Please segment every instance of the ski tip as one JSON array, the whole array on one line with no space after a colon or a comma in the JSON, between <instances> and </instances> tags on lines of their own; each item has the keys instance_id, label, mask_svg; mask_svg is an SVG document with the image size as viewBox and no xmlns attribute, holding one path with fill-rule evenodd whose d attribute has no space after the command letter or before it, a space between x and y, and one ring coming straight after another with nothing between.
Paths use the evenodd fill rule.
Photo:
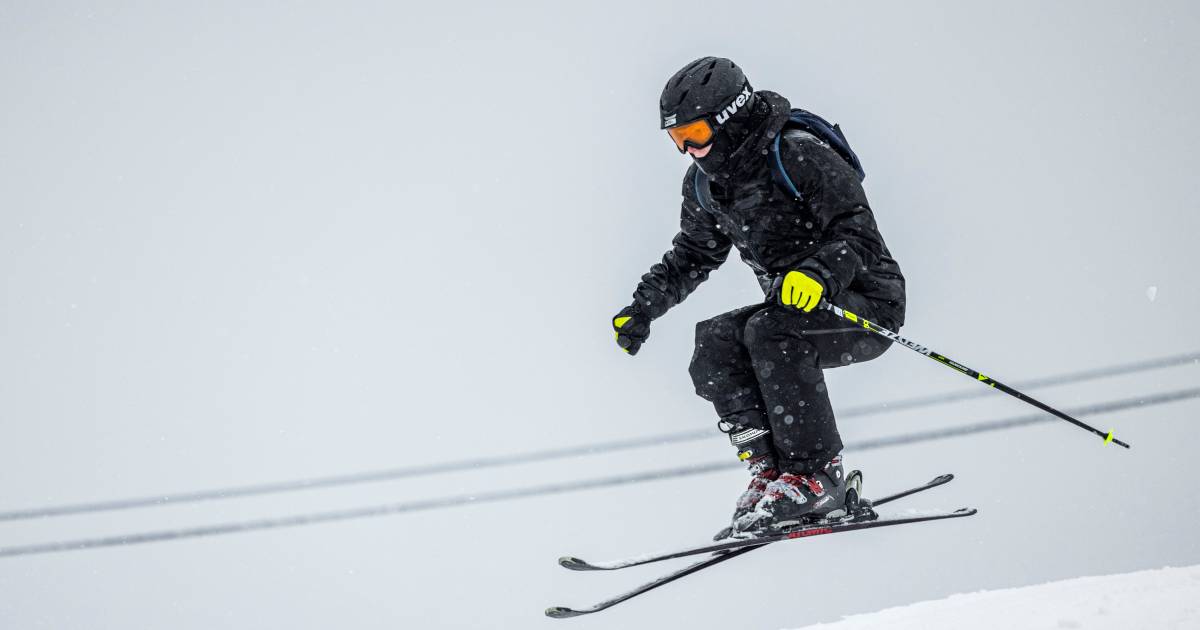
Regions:
<instances>
[{"instance_id":1,"label":"ski tip","mask_svg":"<svg viewBox=\"0 0 1200 630\"><path fill-rule=\"evenodd\" d=\"M954 479L954 475L949 473L948 474L944 474L934 478L930 483L930 485L938 485L946 483Z\"/></svg>"},{"instance_id":2,"label":"ski tip","mask_svg":"<svg viewBox=\"0 0 1200 630\"><path fill-rule=\"evenodd\" d=\"M545 615L548 617L557 619L570 618L584 614L584 613L565 607L557 606L553 606L545 609Z\"/></svg>"},{"instance_id":3,"label":"ski tip","mask_svg":"<svg viewBox=\"0 0 1200 630\"><path fill-rule=\"evenodd\" d=\"M969 516L974 515L979 511L975 508L966 508L964 507L954 511L953 514L957 516Z\"/></svg>"},{"instance_id":4,"label":"ski tip","mask_svg":"<svg viewBox=\"0 0 1200 630\"><path fill-rule=\"evenodd\" d=\"M591 564L579 558L568 556L563 556L558 559L558 564L567 569L578 571L587 571L595 569Z\"/></svg>"}]
</instances>

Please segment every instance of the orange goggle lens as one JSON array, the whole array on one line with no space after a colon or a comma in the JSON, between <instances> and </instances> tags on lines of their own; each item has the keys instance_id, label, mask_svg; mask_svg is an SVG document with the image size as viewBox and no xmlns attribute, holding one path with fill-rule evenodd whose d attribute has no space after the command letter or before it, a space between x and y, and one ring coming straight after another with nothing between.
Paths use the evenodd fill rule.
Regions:
<instances>
[{"instance_id":1,"label":"orange goggle lens","mask_svg":"<svg viewBox=\"0 0 1200 630\"><path fill-rule=\"evenodd\" d=\"M712 141L714 133L713 128L706 119L701 119L670 128L666 130L682 154L689 144L697 148L701 148L707 145Z\"/></svg>"}]
</instances>

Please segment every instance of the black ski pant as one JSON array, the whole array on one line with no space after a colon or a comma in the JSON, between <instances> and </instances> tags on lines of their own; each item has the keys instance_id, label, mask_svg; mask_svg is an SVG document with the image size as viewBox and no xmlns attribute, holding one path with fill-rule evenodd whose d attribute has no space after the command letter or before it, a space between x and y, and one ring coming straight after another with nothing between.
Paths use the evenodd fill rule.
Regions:
<instances>
[{"instance_id":1,"label":"black ski pant","mask_svg":"<svg viewBox=\"0 0 1200 630\"><path fill-rule=\"evenodd\" d=\"M696 347L689 369L698 395L713 403L721 420L722 430L728 432L742 460L768 455L782 471L803 474L815 473L840 453L842 446L822 370L874 359L882 354L892 342L825 310L807 312L773 302L744 307L696 324ZM858 310L848 303L847 308L870 319L870 309ZM852 300L864 306L865 300Z\"/></svg>"}]
</instances>

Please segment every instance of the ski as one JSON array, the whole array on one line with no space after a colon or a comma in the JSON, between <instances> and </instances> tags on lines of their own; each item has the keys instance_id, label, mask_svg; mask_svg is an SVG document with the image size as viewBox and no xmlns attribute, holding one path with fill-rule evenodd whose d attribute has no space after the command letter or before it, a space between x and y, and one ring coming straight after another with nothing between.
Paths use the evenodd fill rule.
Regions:
<instances>
[{"instance_id":1,"label":"ski","mask_svg":"<svg viewBox=\"0 0 1200 630\"><path fill-rule=\"evenodd\" d=\"M961 508L951 512L940 511L904 517L883 518L869 521L824 523L801 527L772 534L767 534L745 539L735 539L662 554L650 555L633 559L606 563L589 563L580 559L568 557L560 559L560 565L573 570L582 571L613 570L706 553L724 553L756 547L786 540L907 524L964 517L977 514L976 508Z\"/></svg>"},{"instance_id":2,"label":"ski","mask_svg":"<svg viewBox=\"0 0 1200 630\"><path fill-rule=\"evenodd\" d=\"M546 609L545 614L549 617L559 619L575 617L598 612L713 565L717 564L766 545L764 542L756 546L744 547L730 552L716 554L711 557L660 577L652 581L639 586L625 593L586 608L576 609L560 606L554 606Z\"/></svg>"},{"instance_id":3,"label":"ski","mask_svg":"<svg viewBox=\"0 0 1200 630\"><path fill-rule=\"evenodd\" d=\"M964 508L951 512L932 513L922 516L879 520L854 523L824 525L802 528L789 532L709 546L667 556L673 558L713 551L713 556L656 579L615 597L583 609L556 606L546 609L545 614L552 618L569 618L594 613L608 608L676 580L737 556L782 540L895 525L969 516L976 513L975 508Z\"/></svg>"},{"instance_id":4,"label":"ski","mask_svg":"<svg viewBox=\"0 0 1200 630\"><path fill-rule=\"evenodd\" d=\"M694 555L727 551L796 538L863 529L974 515L973 509L968 513L960 510L955 512L924 515L909 517L822 523L786 530L778 533L761 535L751 538L729 540L670 552L646 555L628 559L604 562L589 562L576 557L567 556L559 559L559 564L565 568L577 571L596 571L615 570ZM871 501L868 507L876 507L947 483L953 479L953 474L946 474L935 478L925 484Z\"/></svg>"},{"instance_id":5,"label":"ski","mask_svg":"<svg viewBox=\"0 0 1200 630\"><path fill-rule=\"evenodd\" d=\"M849 527L858 525L852 529L861 529L968 516L977 513L974 508L966 508L951 512L932 513L916 517L897 518L880 520L818 525L797 529L775 535L733 541L737 546L709 545L701 548L657 556L651 556L625 562L623 566L605 566L605 563L591 564L575 558L565 564L560 558L562 566L576 570L606 570L647 563L665 559L703 553L708 549L719 547L710 557L667 574L624 593L589 607L580 609L558 606L547 608L545 613L548 617L560 619L581 616L601 611L674 581L725 561L778 541L844 531L853 531ZM871 502L871 508L948 483L954 476L947 474L938 477L923 485L889 495Z\"/></svg>"}]
</instances>

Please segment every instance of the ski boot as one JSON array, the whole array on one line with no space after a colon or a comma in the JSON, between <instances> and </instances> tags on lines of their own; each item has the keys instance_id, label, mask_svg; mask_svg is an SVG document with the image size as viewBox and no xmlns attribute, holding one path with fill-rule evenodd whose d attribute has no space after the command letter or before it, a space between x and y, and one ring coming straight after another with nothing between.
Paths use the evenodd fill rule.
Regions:
<instances>
[{"instance_id":1,"label":"ski boot","mask_svg":"<svg viewBox=\"0 0 1200 630\"><path fill-rule=\"evenodd\" d=\"M844 475L840 455L818 472L807 475L784 473L768 484L761 499L752 510L742 515L734 524L735 532L746 536L761 532L776 532L787 529L821 522L868 519L874 515L868 502L859 500L861 489L861 473L853 470L850 475Z\"/></svg>"},{"instance_id":2,"label":"ski boot","mask_svg":"<svg viewBox=\"0 0 1200 630\"><path fill-rule=\"evenodd\" d=\"M739 520L752 511L763 497L769 484L779 478L779 472L770 456L760 456L748 461L751 478L749 485L737 500L731 524L723 528L712 538L715 542L729 537L734 533L736 524Z\"/></svg>"}]
</instances>

